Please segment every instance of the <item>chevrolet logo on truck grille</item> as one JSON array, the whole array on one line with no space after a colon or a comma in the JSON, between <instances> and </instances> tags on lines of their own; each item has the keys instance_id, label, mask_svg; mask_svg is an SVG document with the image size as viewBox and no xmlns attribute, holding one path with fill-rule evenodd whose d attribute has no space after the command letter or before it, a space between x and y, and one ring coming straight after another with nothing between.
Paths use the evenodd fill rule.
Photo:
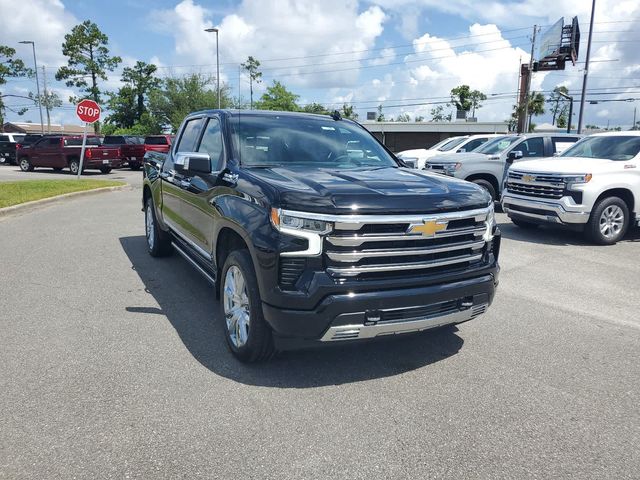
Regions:
<instances>
[{"instance_id":1,"label":"chevrolet logo on truck grille","mask_svg":"<svg viewBox=\"0 0 640 480\"><path fill-rule=\"evenodd\" d=\"M443 220L442 221L434 220L423 220L423 224L414 225L410 225L408 231L409 234L415 234L419 233L425 237L434 237L437 232L447 229L448 222Z\"/></svg>"},{"instance_id":2,"label":"chevrolet logo on truck grille","mask_svg":"<svg viewBox=\"0 0 640 480\"><path fill-rule=\"evenodd\" d=\"M523 175L522 177L522 181L527 183L531 183L535 182L536 178L535 176L531 175Z\"/></svg>"}]
</instances>

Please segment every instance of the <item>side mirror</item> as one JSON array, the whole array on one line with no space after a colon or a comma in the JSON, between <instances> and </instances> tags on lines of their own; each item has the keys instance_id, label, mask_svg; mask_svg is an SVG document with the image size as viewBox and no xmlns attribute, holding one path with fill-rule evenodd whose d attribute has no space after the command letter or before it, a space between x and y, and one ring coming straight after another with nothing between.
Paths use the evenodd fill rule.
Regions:
<instances>
[{"instance_id":1,"label":"side mirror","mask_svg":"<svg viewBox=\"0 0 640 480\"><path fill-rule=\"evenodd\" d=\"M507 163L511 164L512 163L516 160L524 158L523 157L523 152L518 150L514 151L512 151L508 153L507 159Z\"/></svg>"},{"instance_id":2,"label":"side mirror","mask_svg":"<svg viewBox=\"0 0 640 480\"><path fill-rule=\"evenodd\" d=\"M182 153L177 153L174 164L177 169L188 172L200 173L204 173L206 174L211 173L211 159L209 155L210 154L194 152L186 152Z\"/></svg>"},{"instance_id":3,"label":"side mirror","mask_svg":"<svg viewBox=\"0 0 640 480\"><path fill-rule=\"evenodd\" d=\"M466 149L465 148L461 148L457 150L457 153L465 153L466 151Z\"/></svg>"}]
</instances>

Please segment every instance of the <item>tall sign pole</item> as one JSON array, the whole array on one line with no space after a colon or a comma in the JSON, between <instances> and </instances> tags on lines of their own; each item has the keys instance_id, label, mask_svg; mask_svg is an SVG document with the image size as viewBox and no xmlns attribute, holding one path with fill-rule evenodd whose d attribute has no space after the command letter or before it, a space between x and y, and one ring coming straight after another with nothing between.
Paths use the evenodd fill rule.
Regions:
<instances>
[{"instance_id":1,"label":"tall sign pole","mask_svg":"<svg viewBox=\"0 0 640 480\"><path fill-rule=\"evenodd\" d=\"M534 25L533 30L533 35L532 39L531 52L527 75L526 84L526 89L524 97L523 115L524 117L524 133L528 133L530 127L529 122L529 117L528 112L530 95L531 79L533 71L533 66L535 50L536 37L538 28L537 25Z\"/></svg>"},{"instance_id":2,"label":"tall sign pole","mask_svg":"<svg viewBox=\"0 0 640 480\"><path fill-rule=\"evenodd\" d=\"M592 0L592 9L591 13L589 34L588 39L586 56L585 61L585 66L583 80L582 91L580 103L580 107L578 120L577 133L580 134L582 130L586 91L591 47L593 30L596 0Z\"/></svg>"},{"instance_id":3,"label":"tall sign pole","mask_svg":"<svg viewBox=\"0 0 640 480\"><path fill-rule=\"evenodd\" d=\"M99 120L101 112L100 106L94 100L85 99L78 103L76 107L76 113L79 119L84 122L84 131L77 177L79 180L82 173L86 148L87 130L89 124L93 124Z\"/></svg>"}]
</instances>

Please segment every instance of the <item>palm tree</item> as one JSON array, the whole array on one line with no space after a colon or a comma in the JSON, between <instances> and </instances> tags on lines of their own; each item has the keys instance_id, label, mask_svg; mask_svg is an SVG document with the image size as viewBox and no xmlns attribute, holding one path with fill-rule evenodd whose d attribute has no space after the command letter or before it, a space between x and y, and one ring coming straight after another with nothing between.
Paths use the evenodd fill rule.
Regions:
<instances>
[{"instance_id":1,"label":"palm tree","mask_svg":"<svg viewBox=\"0 0 640 480\"><path fill-rule=\"evenodd\" d=\"M528 103L529 127L530 132L533 130L531 120L533 116L537 116L541 115L545 113L545 99L544 95L540 92L535 92L535 91L530 94Z\"/></svg>"}]
</instances>

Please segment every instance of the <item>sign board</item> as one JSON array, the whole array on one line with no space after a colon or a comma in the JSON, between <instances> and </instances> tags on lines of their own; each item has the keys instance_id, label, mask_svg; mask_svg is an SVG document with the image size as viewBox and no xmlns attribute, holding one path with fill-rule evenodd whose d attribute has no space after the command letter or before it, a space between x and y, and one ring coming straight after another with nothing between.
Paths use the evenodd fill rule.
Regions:
<instances>
[{"instance_id":1,"label":"sign board","mask_svg":"<svg viewBox=\"0 0 640 480\"><path fill-rule=\"evenodd\" d=\"M376 112L367 112L366 115L366 119L369 120L376 120Z\"/></svg>"},{"instance_id":2,"label":"sign board","mask_svg":"<svg viewBox=\"0 0 640 480\"><path fill-rule=\"evenodd\" d=\"M88 124L97 122L100 118L101 112L101 108L94 100L84 99L77 104L76 109L76 113L79 119L85 123L84 127L84 131L77 177L79 179L83 169L83 165L86 147L87 129Z\"/></svg>"},{"instance_id":3,"label":"sign board","mask_svg":"<svg viewBox=\"0 0 640 480\"><path fill-rule=\"evenodd\" d=\"M86 123L94 123L99 120L101 112L100 106L94 101L88 99L84 99L77 104L76 109L76 113L80 120Z\"/></svg>"},{"instance_id":4,"label":"sign board","mask_svg":"<svg viewBox=\"0 0 640 480\"><path fill-rule=\"evenodd\" d=\"M555 55L559 52L562 42L562 37L564 22L564 18L560 18L559 20L542 34L538 54L538 59L541 59Z\"/></svg>"}]
</instances>

